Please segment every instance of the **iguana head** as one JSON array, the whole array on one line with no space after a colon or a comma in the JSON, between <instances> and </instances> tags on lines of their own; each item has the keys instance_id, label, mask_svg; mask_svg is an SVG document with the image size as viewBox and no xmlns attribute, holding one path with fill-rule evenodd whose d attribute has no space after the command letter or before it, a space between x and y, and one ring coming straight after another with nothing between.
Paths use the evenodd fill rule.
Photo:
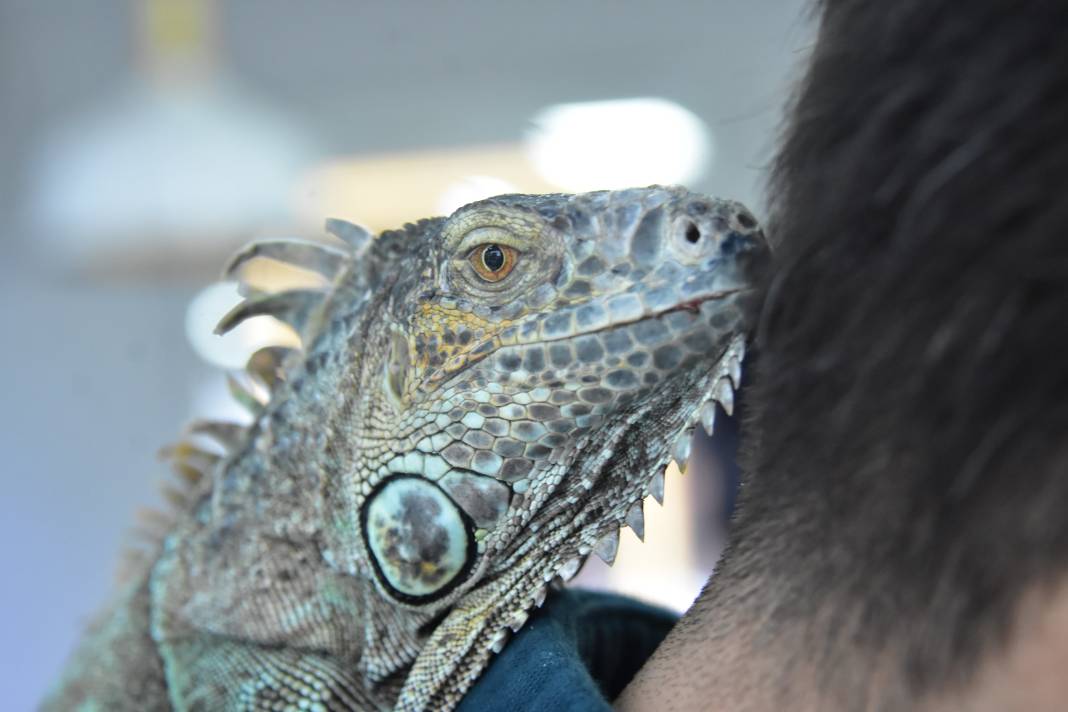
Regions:
<instances>
[{"instance_id":1,"label":"iguana head","mask_svg":"<svg viewBox=\"0 0 1068 712\"><path fill-rule=\"evenodd\" d=\"M360 309L351 313L338 302L326 312L351 320L354 358L348 378L345 432L355 456L328 481L326 495L338 530L332 551L340 566L373 575L383 594L413 607L447 601L512 569L524 556L538 559L538 576L552 574L614 533L644 496L662 489L662 472L681 436L684 450L695 423L716 398L730 409L732 373L735 380L754 293L769 253L755 220L742 205L667 187L574 195L502 196L465 206L446 219L435 219L378 237L375 258L354 265L332 300L342 302L361 289Z\"/></svg>"},{"instance_id":2,"label":"iguana head","mask_svg":"<svg viewBox=\"0 0 1068 712\"><path fill-rule=\"evenodd\" d=\"M506 195L471 204L446 217L428 220L360 242L353 227L334 222L331 229L358 246L358 253L336 277L332 290L309 320L306 362L293 387L310 380L320 414L313 417L320 432L324 555L338 570L372 579L379 594L400 608L433 616L461 601L467 618L456 618L471 649L500 648L505 628L518 629L554 577L570 578L591 551L611 560L623 523L640 530L642 499L663 494L663 471L671 457L685 461L693 428L701 419L710 427L717 401L730 411L744 343L769 253L759 226L743 205L674 188L651 188L572 195ZM434 635L456 635L446 620Z\"/></svg>"}]
</instances>

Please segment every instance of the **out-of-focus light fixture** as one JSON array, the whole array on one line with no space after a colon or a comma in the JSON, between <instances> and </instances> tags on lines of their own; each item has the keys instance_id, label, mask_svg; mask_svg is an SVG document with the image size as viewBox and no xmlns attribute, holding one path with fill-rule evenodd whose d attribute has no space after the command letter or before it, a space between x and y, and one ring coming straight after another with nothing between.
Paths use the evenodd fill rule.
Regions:
<instances>
[{"instance_id":1,"label":"out-of-focus light fixture","mask_svg":"<svg viewBox=\"0 0 1068 712\"><path fill-rule=\"evenodd\" d=\"M250 97L217 66L212 46L216 15L215 0L146 0L132 5L140 19L139 30L142 52L137 74L109 100L71 120L43 142L34 167L35 186L29 202L30 220L41 236L41 245L60 257L90 263L173 264L176 257L191 260L199 253L228 244L251 231L292 220L288 199L297 176L319 156L313 141L282 113Z\"/></svg>"},{"instance_id":2,"label":"out-of-focus light fixture","mask_svg":"<svg viewBox=\"0 0 1068 712\"><path fill-rule=\"evenodd\" d=\"M672 184L691 184L702 176L713 160L713 145L709 130L699 118L684 107L663 98L631 98L555 105L542 110L533 119L526 143L529 160L544 179L560 188L571 191L621 188L655 183Z\"/></svg>"},{"instance_id":3,"label":"out-of-focus light fixture","mask_svg":"<svg viewBox=\"0 0 1068 712\"><path fill-rule=\"evenodd\" d=\"M222 336L215 335L214 329L220 318L242 300L235 283L215 283L200 292L191 302L186 313L186 328L187 338L198 355L208 362L225 369L239 369L244 367L248 359L256 350L268 346L299 346L300 342L296 334L287 326L270 316L261 316L249 319Z\"/></svg>"},{"instance_id":4,"label":"out-of-focus light fixture","mask_svg":"<svg viewBox=\"0 0 1068 712\"><path fill-rule=\"evenodd\" d=\"M85 117L52 139L40 158L34 214L45 231L65 249L79 253L104 247L139 246L171 240L202 242L228 237L267 222L288 220L287 199L297 172L307 163L306 145L280 122L219 87L188 86L165 93L136 88L94 117Z\"/></svg>"}]
</instances>

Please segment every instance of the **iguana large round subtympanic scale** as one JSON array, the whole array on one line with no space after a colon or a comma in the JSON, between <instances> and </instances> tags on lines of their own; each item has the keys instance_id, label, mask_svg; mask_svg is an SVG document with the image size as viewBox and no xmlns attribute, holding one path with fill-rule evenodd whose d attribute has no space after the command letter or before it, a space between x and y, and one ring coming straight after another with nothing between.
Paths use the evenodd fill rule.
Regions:
<instances>
[{"instance_id":1,"label":"iguana large round subtympanic scale","mask_svg":"<svg viewBox=\"0 0 1068 712\"><path fill-rule=\"evenodd\" d=\"M663 470L671 458L685 462L694 425L712 426L717 401L729 413L768 251L756 221L740 204L668 187L572 195L503 195L372 238L355 226L332 220L327 228L347 243L348 251L293 241L257 244L236 256L231 274L255 257L283 260L323 274L323 288L252 295L219 324L223 331L251 316L268 313L290 323L303 336L303 352L268 349L254 355L248 371L272 392L265 405L236 388L257 414L250 428L203 422L193 428L228 447L218 459L186 442L173 450L177 467L196 483L154 557L122 592L116 605L90 631L47 706L54 709L363 709L444 710L453 707L557 578L570 579L590 552L612 561L622 524L642 535L642 499L663 496Z\"/></svg>"}]
</instances>

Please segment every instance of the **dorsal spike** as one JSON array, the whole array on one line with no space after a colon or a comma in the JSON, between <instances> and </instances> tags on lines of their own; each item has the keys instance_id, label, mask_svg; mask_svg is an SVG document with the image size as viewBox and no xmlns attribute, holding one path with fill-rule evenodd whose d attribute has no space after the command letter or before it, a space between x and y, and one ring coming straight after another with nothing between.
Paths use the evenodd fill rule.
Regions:
<instances>
[{"instance_id":1,"label":"dorsal spike","mask_svg":"<svg viewBox=\"0 0 1068 712\"><path fill-rule=\"evenodd\" d=\"M204 471L210 470L221 459L219 455L204 450L198 447L194 443L187 441L180 442L161 448L158 454L161 459L170 460L186 463L197 469Z\"/></svg>"},{"instance_id":2,"label":"dorsal spike","mask_svg":"<svg viewBox=\"0 0 1068 712\"><path fill-rule=\"evenodd\" d=\"M175 460L170 463L171 470L180 477L184 483L190 486L196 486L205 477L205 473L201 470L194 467L188 463Z\"/></svg>"},{"instance_id":3,"label":"dorsal spike","mask_svg":"<svg viewBox=\"0 0 1068 712\"><path fill-rule=\"evenodd\" d=\"M285 379L283 364L290 355L297 351L289 347L277 346L268 346L258 350L251 355L246 365L247 372L270 390L273 391L278 382Z\"/></svg>"},{"instance_id":4,"label":"dorsal spike","mask_svg":"<svg viewBox=\"0 0 1068 712\"><path fill-rule=\"evenodd\" d=\"M231 396L251 414L256 418L261 413L266 403L257 396L248 388L233 376L228 374L227 377L227 384Z\"/></svg>"},{"instance_id":5,"label":"dorsal spike","mask_svg":"<svg viewBox=\"0 0 1068 712\"><path fill-rule=\"evenodd\" d=\"M224 272L225 278L232 278L248 262L257 258L266 258L314 272L332 282L350 257L341 250L319 243L301 240L272 240L255 242L246 246L232 257Z\"/></svg>"},{"instance_id":6,"label":"dorsal spike","mask_svg":"<svg viewBox=\"0 0 1068 712\"><path fill-rule=\"evenodd\" d=\"M178 511L182 511L188 508L189 504L189 500L185 492L177 488L163 484L160 489L163 496L172 509Z\"/></svg>"},{"instance_id":7,"label":"dorsal spike","mask_svg":"<svg viewBox=\"0 0 1068 712\"><path fill-rule=\"evenodd\" d=\"M626 523L634 532L640 540L644 541L644 523L643 504L640 499L629 510L626 517Z\"/></svg>"},{"instance_id":8,"label":"dorsal spike","mask_svg":"<svg viewBox=\"0 0 1068 712\"><path fill-rule=\"evenodd\" d=\"M212 472L218 462L222 459L219 455L204 450L189 441L182 441L160 449L158 456L162 459L169 460L172 469L189 485L195 485Z\"/></svg>"},{"instance_id":9,"label":"dorsal spike","mask_svg":"<svg viewBox=\"0 0 1068 712\"><path fill-rule=\"evenodd\" d=\"M325 221L325 230L350 246L355 254L360 254L370 242L373 236L366 228L338 218L330 218Z\"/></svg>"},{"instance_id":10,"label":"dorsal spike","mask_svg":"<svg viewBox=\"0 0 1068 712\"><path fill-rule=\"evenodd\" d=\"M147 507L138 509L135 513L135 523L131 531L134 538L150 545L159 545L173 526L175 522L175 516L170 513Z\"/></svg>"},{"instance_id":11,"label":"dorsal spike","mask_svg":"<svg viewBox=\"0 0 1068 712\"><path fill-rule=\"evenodd\" d=\"M324 297L324 292L320 290L302 289L295 289L271 294L254 296L239 303L219 321L215 329L217 335L225 334L247 319L257 316L269 315L289 325L299 334L303 334L311 313L320 305Z\"/></svg>"},{"instance_id":12,"label":"dorsal spike","mask_svg":"<svg viewBox=\"0 0 1068 712\"><path fill-rule=\"evenodd\" d=\"M228 453L235 452L247 430L242 424L208 420L196 420L187 425L187 430L190 434L203 435L209 437L221 446Z\"/></svg>"}]
</instances>

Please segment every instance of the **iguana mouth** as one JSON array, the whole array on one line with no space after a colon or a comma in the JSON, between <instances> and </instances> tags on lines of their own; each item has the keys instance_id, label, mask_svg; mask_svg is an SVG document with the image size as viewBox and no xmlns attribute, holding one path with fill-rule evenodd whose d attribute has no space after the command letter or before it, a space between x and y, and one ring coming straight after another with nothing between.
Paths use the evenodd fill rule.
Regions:
<instances>
[{"instance_id":1,"label":"iguana mouth","mask_svg":"<svg viewBox=\"0 0 1068 712\"><path fill-rule=\"evenodd\" d=\"M506 346L500 349L521 348L559 341L565 341L606 332L636 324L640 322L658 319L677 312L700 315L701 307L708 303L722 300L734 295L755 291L750 287L739 287L715 291L709 294L655 310L645 311L635 315L618 319L593 328L583 329L551 335L542 335L538 338L527 341L521 340L513 345Z\"/></svg>"},{"instance_id":2,"label":"iguana mouth","mask_svg":"<svg viewBox=\"0 0 1068 712\"><path fill-rule=\"evenodd\" d=\"M699 313L700 307L704 303L717 300L722 299L734 294L747 291L753 291L749 288L734 288L736 289L723 290L710 294L710 295L689 300L655 313L650 316L644 318L654 318L675 312L684 311L695 314Z\"/></svg>"},{"instance_id":3,"label":"iguana mouth","mask_svg":"<svg viewBox=\"0 0 1068 712\"><path fill-rule=\"evenodd\" d=\"M546 342L580 338L586 336L607 332L637 324L641 322L661 319L675 313L685 313L696 317L700 315L702 306L714 302L722 300L734 295L754 291L753 288L732 288L711 293L705 296L689 300L629 319L621 320L610 323L602 327L578 332L558 339L545 339ZM518 344L521 347L529 344Z\"/></svg>"}]
</instances>

